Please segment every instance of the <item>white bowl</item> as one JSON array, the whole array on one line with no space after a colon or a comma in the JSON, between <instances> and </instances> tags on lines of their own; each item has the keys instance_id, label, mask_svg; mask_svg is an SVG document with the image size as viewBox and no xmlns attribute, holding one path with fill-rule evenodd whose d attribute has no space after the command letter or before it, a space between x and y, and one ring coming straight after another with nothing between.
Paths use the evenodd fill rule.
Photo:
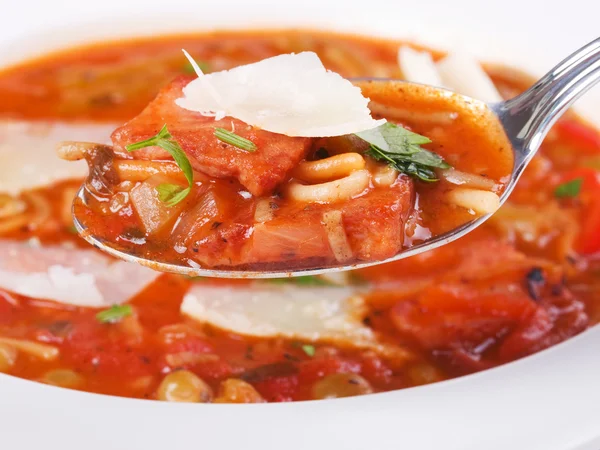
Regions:
<instances>
[{"instance_id":1,"label":"white bowl","mask_svg":"<svg viewBox=\"0 0 600 450\"><path fill-rule=\"evenodd\" d=\"M236 449L321 449L568 450L597 450L600 446L600 328L596 327L566 342L535 355L492 370L433 385L349 399L288 404L232 405L174 404L109 397L55 388L8 376L0 376L0 449L162 450L179 448ZM103 0L99 2L37 0L14 2L3 9L3 26L0 30L0 66L70 44L128 35L155 34L224 27L307 26L412 39L441 48L462 47L489 61L505 62L541 75L568 53L597 36L600 2L589 0L558 1L498 0L482 2L475 0L368 1L370 2L307 0L292 3L284 0L197 2L142 0ZM579 106L589 117L600 125L600 93L597 88Z\"/></svg>"}]
</instances>

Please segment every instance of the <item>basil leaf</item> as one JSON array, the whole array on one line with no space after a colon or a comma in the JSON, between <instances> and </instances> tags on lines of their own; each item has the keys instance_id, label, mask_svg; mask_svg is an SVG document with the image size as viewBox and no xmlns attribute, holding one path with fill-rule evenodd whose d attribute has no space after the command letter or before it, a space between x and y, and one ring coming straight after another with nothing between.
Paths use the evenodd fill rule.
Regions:
<instances>
[{"instance_id":1,"label":"basil leaf","mask_svg":"<svg viewBox=\"0 0 600 450\"><path fill-rule=\"evenodd\" d=\"M312 357L315 355L316 350L314 346L312 345L306 345L308 344L300 346L302 349L307 356Z\"/></svg>"},{"instance_id":2,"label":"basil leaf","mask_svg":"<svg viewBox=\"0 0 600 450\"><path fill-rule=\"evenodd\" d=\"M578 196L581 190L584 179L580 177L567 182L561 184L557 186L554 192L555 197L560 198L573 198Z\"/></svg>"},{"instance_id":3,"label":"basil leaf","mask_svg":"<svg viewBox=\"0 0 600 450\"><path fill-rule=\"evenodd\" d=\"M196 62L203 73L211 72L210 71L210 66L208 62L204 61L196 61ZM183 73L192 75L196 74L196 73L193 67L190 63L187 63L183 66L182 71Z\"/></svg>"},{"instance_id":4,"label":"basil leaf","mask_svg":"<svg viewBox=\"0 0 600 450\"><path fill-rule=\"evenodd\" d=\"M180 186L166 183L158 186L159 199L171 207L182 201L191 191L193 184L193 169L185 153L177 142L171 139L172 135L168 131L166 123L156 136L150 138L140 142L132 144L126 146L126 150L129 152L149 147L156 146L160 147L167 151L173 158L186 177L189 187L184 189Z\"/></svg>"},{"instance_id":5,"label":"basil leaf","mask_svg":"<svg viewBox=\"0 0 600 450\"><path fill-rule=\"evenodd\" d=\"M108 309L100 312L96 314L96 319L101 323L114 323L118 322L127 316L131 315L133 312L131 305L114 305Z\"/></svg>"},{"instance_id":6,"label":"basil leaf","mask_svg":"<svg viewBox=\"0 0 600 450\"><path fill-rule=\"evenodd\" d=\"M167 204L167 206L171 207L177 204L181 201L188 195L190 191L190 187L184 188L176 184L164 183L155 187L158 194L159 198L162 202Z\"/></svg>"},{"instance_id":7,"label":"basil leaf","mask_svg":"<svg viewBox=\"0 0 600 450\"><path fill-rule=\"evenodd\" d=\"M282 278L275 278L267 281L274 284L292 284L300 286L332 286L333 284L326 280L317 276L309 275L305 276Z\"/></svg>"},{"instance_id":8,"label":"basil leaf","mask_svg":"<svg viewBox=\"0 0 600 450\"><path fill-rule=\"evenodd\" d=\"M447 169L451 167L440 155L422 148L421 145L431 143L430 139L392 123L388 122L374 129L356 133L356 135L371 145L366 154L374 159L386 162L400 172L427 182L432 182L438 180L433 168Z\"/></svg>"}]
</instances>

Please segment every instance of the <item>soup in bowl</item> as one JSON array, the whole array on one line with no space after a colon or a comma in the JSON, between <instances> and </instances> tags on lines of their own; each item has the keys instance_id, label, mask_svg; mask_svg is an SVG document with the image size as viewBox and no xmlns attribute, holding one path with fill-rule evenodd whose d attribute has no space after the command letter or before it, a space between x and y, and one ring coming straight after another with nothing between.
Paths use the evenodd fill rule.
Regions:
<instances>
[{"instance_id":1,"label":"soup in bowl","mask_svg":"<svg viewBox=\"0 0 600 450\"><path fill-rule=\"evenodd\" d=\"M60 140L95 142L107 147L112 131L142 113L174 79L189 81L190 66L180 55L185 47L205 72L217 72L287 53L315 52L326 67L346 78L379 77L438 84L485 101L512 97L531 85L531 78L506 67L482 66L479 62L452 51L449 55L403 42L308 30L250 32L244 30L108 42L39 57L0 72L2 161L8 161L0 167L0 371L29 380L95 393L187 403L262 403L328 399L391 391L438 382L508 363L559 343L598 323L598 283L596 281L600 251L600 133L571 112L556 124L508 201L486 224L453 244L395 263L333 275L250 282L165 275L140 266L111 259L87 244L74 232L70 204L87 171L84 162L61 162L53 148ZM417 105L381 105L376 92L369 92L372 114L393 117L404 126L430 138L438 147L432 148L456 168L444 167L436 184L394 172L384 200L359 204L363 196L378 195L383 187L357 193L350 218L382 217L381 208L392 212L397 240L383 238L377 221L348 220L342 228L353 254L382 253L443 230L453 223L441 221L435 212L459 222L479 213L472 195L495 195L512 162L481 159L475 134L460 142L461 111L436 111ZM241 193L249 188L225 174L209 189L199 187L190 208L199 211L211 202L217 213L207 221L193 214L185 236L195 233L211 245L185 244L185 258L206 262L207 258L233 263L240 248L230 246L231 230L246 227L241 235L251 241L251 251L281 261L286 246L297 252L298 230L309 234L299 239L311 257L336 258L335 246L319 220L314 230L301 220L331 211L322 205L287 204L285 196L270 192L262 203ZM91 167L122 167L124 175L96 190L90 226L111 233L123 246L146 242L153 232L144 213L148 198L135 193L154 192L157 173L151 164L175 165L171 160L123 158L111 154ZM316 145L302 159L307 163L349 153L341 140ZM169 236L188 216L163 210L160 224ZM362 161L371 165L369 178L388 169L380 161ZM406 197L406 186L415 186L409 208L396 203ZM98 187L106 174L92 171L88 184ZM171 241L163 253L180 258ZM264 233L246 236L248 224ZM220 214L219 206L228 202L228 214ZM177 168L165 175L177 178ZM471 155L469 167L460 166ZM163 240L152 251L160 253Z\"/></svg>"}]
</instances>

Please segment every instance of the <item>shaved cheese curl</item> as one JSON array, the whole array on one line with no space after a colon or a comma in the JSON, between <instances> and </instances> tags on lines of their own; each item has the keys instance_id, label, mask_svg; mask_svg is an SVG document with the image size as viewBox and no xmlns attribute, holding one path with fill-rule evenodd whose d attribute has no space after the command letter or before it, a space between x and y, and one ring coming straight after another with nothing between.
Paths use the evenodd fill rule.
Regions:
<instances>
[{"instance_id":1,"label":"shaved cheese curl","mask_svg":"<svg viewBox=\"0 0 600 450\"><path fill-rule=\"evenodd\" d=\"M189 83L183 90L183 97L176 100L176 104L185 109L207 115L218 112L264 130L289 136L308 137L318 137L339 136L371 129L383 124L386 120L374 120L368 108L368 99L363 96L360 89L336 73L327 70L314 52L302 52L297 54L284 54L229 70L203 75Z\"/></svg>"},{"instance_id":2,"label":"shaved cheese curl","mask_svg":"<svg viewBox=\"0 0 600 450\"><path fill-rule=\"evenodd\" d=\"M404 79L411 82L425 84L440 87L442 86L442 82L435 64L429 52L416 50L408 46L401 46L398 52L398 62Z\"/></svg>"}]
</instances>

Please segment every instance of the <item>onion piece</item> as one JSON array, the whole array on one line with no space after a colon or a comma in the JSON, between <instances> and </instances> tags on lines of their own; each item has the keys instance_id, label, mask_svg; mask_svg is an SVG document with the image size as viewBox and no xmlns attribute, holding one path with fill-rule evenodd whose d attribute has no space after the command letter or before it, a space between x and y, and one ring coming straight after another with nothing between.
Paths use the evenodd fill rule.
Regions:
<instances>
[{"instance_id":1,"label":"onion piece","mask_svg":"<svg viewBox=\"0 0 600 450\"><path fill-rule=\"evenodd\" d=\"M180 184L175 180L164 175L160 174L151 177L147 180L133 188L130 192L131 204L137 213L146 234L151 235L158 233L175 220L187 202L180 202L175 205L171 206L159 199L159 194L157 188L162 184L173 184L180 185L183 190L185 186Z\"/></svg>"},{"instance_id":2,"label":"onion piece","mask_svg":"<svg viewBox=\"0 0 600 450\"><path fill-rule=\"evenodd\" d=\"M343 225L342 212L338 210L324 212L322 221L325 228L331 249L337 261L342 262L350 260L353 256L353 253L351 248Z\"/></svg>"},{"instance_id":3,"label":"onion piece","mask_svg":"<svg viewBox=\"0 0 600 450\"><path fill-rule=\"evenodd\" d=\"M263 223L268 222L274 218L274 209L277 209L277 204L273 202L273 199L269 198L261 198L257 200L254 215L254 221L257 223Z\"/></svg>"}]
</instances>

